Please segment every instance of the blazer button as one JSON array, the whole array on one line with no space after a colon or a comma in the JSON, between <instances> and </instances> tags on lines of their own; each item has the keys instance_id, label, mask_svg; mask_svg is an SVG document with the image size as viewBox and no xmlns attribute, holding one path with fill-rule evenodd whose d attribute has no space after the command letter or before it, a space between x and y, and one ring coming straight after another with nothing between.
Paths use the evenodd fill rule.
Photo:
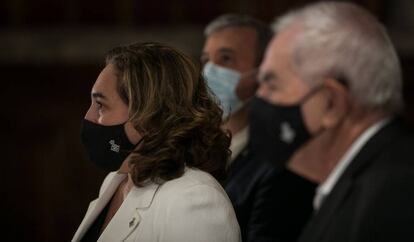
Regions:
<instances>
[{"instance_id":1,"label":"blazer button","mask_svg":"<svg viewBox=\"0 0 414 242\"><path fill-rule=\"evenodd\" d=\"M129 223L129 226L130 228L134 225L135 221L135 217L133 218L132 219Z\"/></svg>"}]
</instances>

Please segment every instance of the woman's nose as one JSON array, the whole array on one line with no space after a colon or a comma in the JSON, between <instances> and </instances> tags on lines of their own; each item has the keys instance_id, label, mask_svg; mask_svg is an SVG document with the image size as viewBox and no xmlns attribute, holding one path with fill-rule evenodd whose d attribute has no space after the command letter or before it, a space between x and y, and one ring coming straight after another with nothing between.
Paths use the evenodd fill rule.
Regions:
<instances>
[{"instance_id":1,"label":"woman's nose","mask_svg":"<svg viewBox=\"0 0 414 242\"><path fill-rule=\"evenodd\" d=\"M96 123L97 122L97 118L96 113L95 115L92 107L94 105L90 105L90 106L87 111L84 118L89 121Z\"/></svg>"}]
</instances>

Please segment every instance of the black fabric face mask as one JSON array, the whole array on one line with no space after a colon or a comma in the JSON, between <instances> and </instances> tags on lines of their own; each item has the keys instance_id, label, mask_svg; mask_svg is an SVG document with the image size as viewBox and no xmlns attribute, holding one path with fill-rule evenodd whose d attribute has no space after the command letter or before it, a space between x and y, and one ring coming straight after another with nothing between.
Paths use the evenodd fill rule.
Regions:
<instances>
[{"instance_id":1,"label":"black fabric face mask","mask_svg":"<svg viewBox=\"0 0 414 242\"><path fill-rule=\"evenodd\" d=\"M104 170L109 171L115 171L119 169L124 161L131 152L142 140L135 145L130 142L125 132L123 124L108 126L100 125L84 119L82 123L81 134L81 139L84 146L85 147L91 161Z\"/></svg>"},{"instance_id":2,"label":"black fabric face mask","mask_svg":"<svg viewBox=\"0 0 414 242\"><path fill-rule=\"evenodd\" d=\"M252 150L256 155L277 165L283 165L287 162L294 152L310 139L311 136L304 122L301 110L301 106L314 92L313 90L310 94L305 96L299 104L287 106L275 105L271 104L264 100L258 97L254 97L251 108L250 119L250 146Z\"/></svg>"}]
</instances>

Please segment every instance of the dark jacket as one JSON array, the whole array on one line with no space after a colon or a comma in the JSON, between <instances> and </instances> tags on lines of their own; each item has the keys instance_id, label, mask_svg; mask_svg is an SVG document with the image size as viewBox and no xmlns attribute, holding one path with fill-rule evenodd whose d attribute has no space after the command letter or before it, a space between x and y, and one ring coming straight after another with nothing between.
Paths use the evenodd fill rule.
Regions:
<instances>
[{"instance_id":1,"label":"dark jacket","mask_svg":"<svg viewBox=\"0 0 414 242\"><path fill-rule=\"evenodd\" d=\"M279 168L274 166L270 163L260 159L249 150L249 148L245 148L238 157L234 160L229 168L229 172L227 180L223 184L233 204L239 224L241 229L243 241L270 241L274 242L283 241L296 241L297 237L310 216L312 211L312 201L315 189L315 184L296 175L283 168Z\"/></svg>"},{"instance_id":2,"label":"dark jacket","mask_svg":"<svg viewBox=\"0 0 414 242\"><path fill-rule=\"evenodd\" d=\"M377 133L367 142L347 168L323 203L319 210L309 223L300 238L299 242L370 242L394 241L403 242L414 241L414 162L413 154L414 148L414 134L398 121L393 121Z\"/></svg>"}]
</instances>

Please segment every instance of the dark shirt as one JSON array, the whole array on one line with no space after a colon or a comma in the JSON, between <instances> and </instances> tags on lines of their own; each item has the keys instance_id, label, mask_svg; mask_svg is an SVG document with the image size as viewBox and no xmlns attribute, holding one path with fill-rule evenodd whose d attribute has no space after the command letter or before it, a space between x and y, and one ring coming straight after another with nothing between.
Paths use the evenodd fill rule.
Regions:
<instances>
[{"instance_id":1,"label":"dark shirt","mask_svg":"<svg viewBox=\"0 0 414 242\"><path fill-rule=\"evenodd\" d=\"M277 167L253 154L247 146L232 163L229 168L227 179L222 183L234 207L241 231L243 241L247 242L252 241L270 241L274 242L283 241L295 241L311 215L312 211L312 202L316 186L317 185L291 172L283 167Z\"/></svg>"}]
</instances>

